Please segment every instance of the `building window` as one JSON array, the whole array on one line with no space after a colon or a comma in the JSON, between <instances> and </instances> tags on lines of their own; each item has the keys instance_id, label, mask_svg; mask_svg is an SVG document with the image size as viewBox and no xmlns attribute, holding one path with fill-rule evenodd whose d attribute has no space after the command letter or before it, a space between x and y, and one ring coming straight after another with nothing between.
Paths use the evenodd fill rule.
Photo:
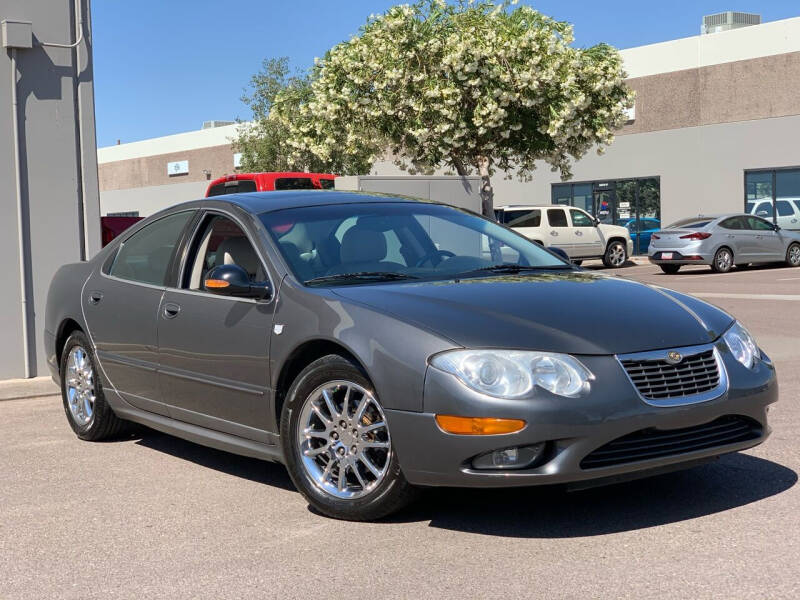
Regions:
<instances>
[{"instance_id":1,"label":"building window","mask_svg":"<svg viewBox=\"0 0 800 600\"><path fill-rule=\"evenodd\" d=\"M783 229L792 230L800 230L800 168L787 168L745 171L745 212L762 217L771 221Z\"/></svg>"},{"instance_id":2,"label":"building window","mask_svg":"<svg viewBox=\"0 0 800 600\"><path fill-rule=\"evenodd\" d=\"M559 184L553 184L551 192L551 203L578 207L595 216L601 223L625 226L630 232L636 254L646 254L652 233L660 229L660 179L655 177Z\"/></svg>"}]
</instances>

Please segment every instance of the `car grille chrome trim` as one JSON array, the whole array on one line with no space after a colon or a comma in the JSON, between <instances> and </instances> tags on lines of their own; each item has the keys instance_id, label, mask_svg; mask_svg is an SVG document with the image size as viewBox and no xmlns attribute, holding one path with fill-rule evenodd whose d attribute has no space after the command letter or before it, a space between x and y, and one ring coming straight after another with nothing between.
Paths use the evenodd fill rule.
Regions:
<instances>
[{"instance_id":1,"label":"car grille chrome trim","mask_svg":"<svg viewBox=\"0 0 800 600\"><path fill-rule=\"evenodd\" d=\"M726 415L708 423L679 429L660 429L650 428L638 431L616 439L593 451L583 458L580 464L581 469L590 469L606 467L673 456L735 444L760 438L764 431L759 423L748 417L737 415Z\"/></svg>"},{"instance_id":2,"label":"car grille chrome trim","mask_svg":"<svg viewBox=\"0 0 800 600\"><path fill-rule=\"evenodd\" d=\"M676 406L707 401L719 397L727 391L728 385L727 373L718 350L714 344L646 352L617 355L617 359L640 397L645 403L656 406ZM677 353L682 357L676 362L668 357Z\"/></svg>"}]
</instances>

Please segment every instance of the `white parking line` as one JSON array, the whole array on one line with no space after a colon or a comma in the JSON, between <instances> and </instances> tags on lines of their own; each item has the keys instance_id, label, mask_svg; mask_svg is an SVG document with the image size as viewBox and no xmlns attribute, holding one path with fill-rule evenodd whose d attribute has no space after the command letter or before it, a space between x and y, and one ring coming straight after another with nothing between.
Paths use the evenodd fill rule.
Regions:
<instances>
[{"instance_id":1,"label":"white parking line","mask_svg":"<svg viewBox=\"0 0 800 600\"><path fill-rule=\"evenodd\" d=\"M796 277L794 278L780 278L776 280L778 281L785 281L800 280L800 277Z\"/></svg>"},{"instance_id":2,"label":"white parking line","mask_svg":"<svg viewBox=\"0 0 800 600\"><path fill-rule=\"evenodd\" d=\"M689 294L697 297L706 298L744 299L753 300L767 300L790 301L800 301L800 295L763 294L749 294L727 293L703 292L686 292Z\"/></svg>"}]
</instances>

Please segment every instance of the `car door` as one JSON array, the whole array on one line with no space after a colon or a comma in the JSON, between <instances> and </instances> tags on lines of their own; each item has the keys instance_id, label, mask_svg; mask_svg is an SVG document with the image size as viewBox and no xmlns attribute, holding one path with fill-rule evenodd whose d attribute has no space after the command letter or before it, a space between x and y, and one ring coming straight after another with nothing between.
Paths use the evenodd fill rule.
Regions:
<instances>
[{"instance_id":1,"label":"car door","mask_svg":"<svg viewBox=\"0 0 800 600\"><path fill-rule=\"evenodd\" d=\"M792 230L800 229L800 214L797 213L793 203L786 199L778 199L776 202L776 219L777 225L783 229Z\"/></svg>"},{"instance_id":2,"label":"car door","mask_svg":"<svg viewBox=\"0 0 800 600\"><path fill-rule=\"evenodd\" d=\"M203 288L203 280L209 269L221 264L237 264L247 271L252 281L262 281L268 278L264 262L243 225L231 216L209 211L203 218L189 242L184 265L175 286L167 288L158 315L159 363L159 383L161 394L170 407L170 415L175 419L258 441L267 442L269 375L268 350L274 302L210 294Z\"/></svg>"},{"instance_id":3,"label":"car door","mask_svg":"<svg viewBox=\"0 0 800 600\"><path fill-rule=\"evenodd\" d=\"M161 401L157 379L158 352L157 345L157 316L165 288L165 282L174 259L175 250L186 231L195 211L183 211L163 217L145 226L123 240L115 255L91 276L84 287L82 301L85 317L100 366L112 389L116 390L125 401L138 408L166 415L168 410Z\"/></svg>"},{"instance_id":4,"label":"car door","mask_svg":"<svg viewBox=\"0 0 800 600\"><path fill-rule=\"evenodd\" d=\"M722 244L728 246L732 251L734 256L734 260L739 264L751 262L757 259L755 233L749 229L746 217L734 216L720 221L718 225L721 238Z\"/></svg>"},{"instance_id":5,"label":"car door","mask_svg":"<svg viewBox=\"0 0 800 600\"><path fill-rule=\"evenodd\" d=\"M767 262L783 260L785 251L783 244L783 240L772 223L758 217L748 216L746 218L753 245L753 258L750 262Z\"/></svg>"},{"instance_id":6,"label":"car door","mask_svg":"<svg viewBox=\"0 0 800 600\"><path fill-rule=\"evenodd\" d=\"M569 210L572 228L572 234L574 238L574 250L575 256L584 257L599 256L603 254L604 244L598 228L593 218L587 213L579 209L573 208Z\"/></svg>"},{"instance_id":7,"label":"car door","mask_svg":"<svg viewBox=\"0 0 800 600\"><path fill-rule=\"evenodd\" d=\"M575 238L574 234L570 226L566 210L562 208L550 208L546 209L548 224L545 229L544 242L545 246L554 246L563 249L570 257L574 256Z\"/></svg>"}]
</instances>

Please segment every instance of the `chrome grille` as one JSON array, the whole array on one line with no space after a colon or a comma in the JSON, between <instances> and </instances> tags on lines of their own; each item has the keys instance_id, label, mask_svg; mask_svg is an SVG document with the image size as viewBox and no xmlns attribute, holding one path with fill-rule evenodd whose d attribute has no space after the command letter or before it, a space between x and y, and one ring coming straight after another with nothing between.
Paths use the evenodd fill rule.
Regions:
<instances>
[{"instance_id":1,"label":"chrome grille","mask_svg":"<svg viewBox=\"0 0 800 600\"><path fill-rule=\"evenodd\" d=\"M673 364L664 359L624 359L620 361L634 385L643 397L654 400L689 397L711 391L720 384L719 365L712 347L707 350L683 357L677 364Z\"/></svg>"}]
</instances>

